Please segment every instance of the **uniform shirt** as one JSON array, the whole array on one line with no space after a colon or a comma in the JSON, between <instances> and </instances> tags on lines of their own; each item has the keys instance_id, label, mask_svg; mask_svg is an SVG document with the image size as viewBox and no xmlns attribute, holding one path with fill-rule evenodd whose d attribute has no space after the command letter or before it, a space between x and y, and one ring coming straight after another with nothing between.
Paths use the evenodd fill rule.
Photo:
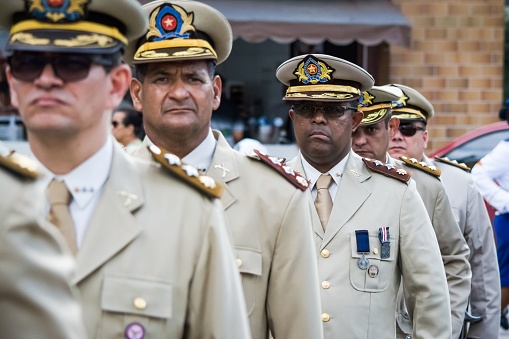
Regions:
<instances>
[{"instance_id":1,"label":"uniform shirt","mask_svg":"<svg viewBox=\"0 0 509 339\"><path fill-rule=\"evenodd\" d=\"M213 135L211 128L206 138L202 142L202 143L191 152L182 159L182 161L195 167L205 173L209 168L212 161L213 156L216 145L216 140Z\"/></svg>"},{"instance_id":2,"label":"uniform shirt","mask_svg":"<svg viewBox=\"0 0 509 339\"><path fill-rule=\"evenodd\" d=\"M347 155L337 164L326 173L323 174L330 174L333 180L328 190L333 202L337 193L348 157ZM300 155L306 178L310 181L310 187L312 187L311 193L312 195L313 201L316 199L317 193L316 183L319 177L322 173L316 169L307 162L302 155Z\"/></svg>"}]
</instances>

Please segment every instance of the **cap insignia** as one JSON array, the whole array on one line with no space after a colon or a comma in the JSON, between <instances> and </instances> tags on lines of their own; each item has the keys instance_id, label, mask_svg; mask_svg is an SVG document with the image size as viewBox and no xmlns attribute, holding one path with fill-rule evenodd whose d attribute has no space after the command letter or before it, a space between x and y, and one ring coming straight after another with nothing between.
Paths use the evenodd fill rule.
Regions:
<instances>
[{"instance_id":1,"label":"cap insignia","mask_svg":"<svg viewBox=\"0 0 509 339\"><path fill-rule=\"evenodd\" d=\"M460 163L456 160L451 160L446 157L440 158L442 157L435 157L435 160L444 163L457 167L465 171L470 172L471 168L466 165L465 163Z\"/></svg>"},{"instance_id":2,"label":"cap insignia","mask_svg":"<svg viewBox=\"0 0 509 339\"><path fill-rule=\"evenodd\" d=\"M196 30L192 23L193 23L194 15L192 12L188 14L182 7L175 5L170 6L168 5L164 5L155 9L150 16L149 26L149 30L146 36L147 40L154 36L154 41L161 41L174 38L179 38L186 39L191 36L188 32Z\"/></svg>"},{"instance_id":3,"label":"cap insignia","mask_svg":"<svg viewBox=\"0 0 509 339\"><path fill-rule=\"evenodd\" d=\"M335 71L335 69L329 66L324 62L318 59L315 60L312 56L308 56L301 62L298 65L294 72L297 77L298 81L304 84L326 83L331 81L331 75L329 75Z\"/></svg>"},{"instance_id":4,"label":"cap insignia","mask_svg":"<svg viewBox=\"0 0 509 339\"><path fill-rule=\"evenodd\" d=\"M85 15L87 10L86 8L90 0L29 0L26 4L28 13L29 12L37 19L52 22L72 22L81 20Z\"/></svg>"},{"instance_id":5,"label":"cap insignia","mask_svg":"<svg viewBox=\"0 0 509 339\"><path fill-rule=\"evenodd\" d=\"M367 158L362 158L363 161L369 169L373 171L381 174L385 176L393 178L403 182L408 182L411 177L411 173L404 170L405 169L398 168L391 164L384 163L378 160L374 160Z\"/></svg>"},{"instance_id":6,"label":"cap insignia","mask_svg":"<svg viewBox=\"0 0 509 339\"><path fill-rule=\"evenodd\" d=\"M365 92L362 92L360 97L359 100L359 105L363 107L367 107L374 104L373 103L372 100L375 99L375 96L371 95L368 91L363 91Z\"/></svg>"},{"instance_id":7,"label":"cap insignia","mask_svg":"<svg viewBox=\"0 0 509 339\"><path fill-rule=\"evenodd\" d=\"M270 167L275 170L296 187L304 191L309 187L309 182L301 174L289 167L284 164L285 159L275 158L277 157L271 157L264 153L257 150L255 150L251 153L247 155L249 158L261 161L266 164Z\"/></svg>"},{"instance_id":8,"label":"cap insignia","mask_svg":"<svg viewBox=\"0 0 509 339\"><path fill-rule=\"evenodd\" d=\"M437 178L439 178L441 174L441 171L434 166L429 166L427 163L423 162L419 162L417 159L413 158L409 158L405 156L401 156L400 159L401 160L406 164L411 167L416 168Z\"/></svg>"},{"instance_id":9,"label":"cap insignia","mask_svg":"<svg viewBox=\"0 0 509 339\"><path fill-rule=\"evenodd\" d=\"M393 102L393 106L396 107L402 107L406 106L407 103L406 103L409 98L406 96L404 92L401 93L403 93L401 97L396 101Z\"/></svg>"}]
</instances>

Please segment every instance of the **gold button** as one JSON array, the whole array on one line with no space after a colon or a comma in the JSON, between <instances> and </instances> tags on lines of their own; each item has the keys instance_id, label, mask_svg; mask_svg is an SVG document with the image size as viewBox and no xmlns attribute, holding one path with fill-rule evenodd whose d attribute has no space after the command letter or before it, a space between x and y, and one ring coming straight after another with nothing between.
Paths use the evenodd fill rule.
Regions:
<instances>
[{"instance_id":1,"label":"gold button","mask_svg":"<svg viewBox=\"0 0 509 339\"><path fill-rule=\"evenodd\" d=\"M374 255L378 254L379 251L378 248L374 248L373 250L373 254L376 254Z\"/></svg>"},{"instance_id":2,"label":"gold button","mask_svg":"<svg viewBox=\"0 0 509 339\"><path fill-rule=\"evenodd\" d=\"M330 319L330 315L327 313L323 313L321 317L323 322L328 322Z\"/></svg>"},{"instance_id":3,"label":"gold button","mask_svg":"<svg viewBox=\"0 0 509 339\"><path fill-rule=\"evenodd\" d=\"M140 297L138 297L134 299L133 303L136 309L141 310L145 309L147 305L146 300Z\"/></svg>"},{"instance_id":4,"label":"gold button","mask_svg":"<svg viewBox=\"0 0 509 339\"><path fill-rule=\"evenodd\" d=\"M242 263L242 261L239 257L238 259L237 257L236 262L237 267L241 267Z\"/></svg>"},{"instance_id":5,"label":"gold button","mask_svg":"<svg viewBox=\"0 0 509 339\"><path fill-rule=\"evenodd\" d=\"M326 249L325 249L321 251L321 256L324 258L328 258L330 256L330 252Z\"/></svg>"},{"instance_id":6,"label":"gold button","mask_svg":"<svg viewBox=\"0 0 509 339\"><path fill-rule=\"evenodd\" d=\"M330 282L327 281L323 281L322 284L322 288L327 289L331 288L330 287Z\"/></svg>"}]
</instances>

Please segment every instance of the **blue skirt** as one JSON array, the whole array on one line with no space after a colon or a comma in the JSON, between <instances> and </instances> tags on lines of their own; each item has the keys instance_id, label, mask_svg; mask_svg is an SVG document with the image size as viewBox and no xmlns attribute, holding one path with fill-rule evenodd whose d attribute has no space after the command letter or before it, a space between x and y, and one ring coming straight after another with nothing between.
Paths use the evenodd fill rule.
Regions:
<instances>
[{"instance_id":1,"label":"blue skirt","mask_svg":"<svg viewBox=\"0 0 509 339\"><path fill-rule=\"evenodd\" d=\"M502 287L509 287L509 212L504 214L496 215L494 219L494 228L497 240L497 253Z\"/></svg>"}]
</instances>

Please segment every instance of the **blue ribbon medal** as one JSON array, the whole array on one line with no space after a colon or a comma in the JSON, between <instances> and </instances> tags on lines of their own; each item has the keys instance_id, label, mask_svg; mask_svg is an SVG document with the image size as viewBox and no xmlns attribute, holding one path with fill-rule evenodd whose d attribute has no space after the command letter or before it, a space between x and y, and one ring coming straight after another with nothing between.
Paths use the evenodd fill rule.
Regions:
<instances>
[{"instance_id":1,"label":"blue ribbon medal","mask_svg":"<svg viewBox=\"0 0 509 339\"><path fill-rule=\"evenodd\" d=\"M363 270L367 269L369 265L369 260L364 255L369 254L370 250L369 239L369 234L367 230L356 230L355 232L356 234L357 252L362 255L358 260L358 267Z\"/></svg>"}]
</instances>

